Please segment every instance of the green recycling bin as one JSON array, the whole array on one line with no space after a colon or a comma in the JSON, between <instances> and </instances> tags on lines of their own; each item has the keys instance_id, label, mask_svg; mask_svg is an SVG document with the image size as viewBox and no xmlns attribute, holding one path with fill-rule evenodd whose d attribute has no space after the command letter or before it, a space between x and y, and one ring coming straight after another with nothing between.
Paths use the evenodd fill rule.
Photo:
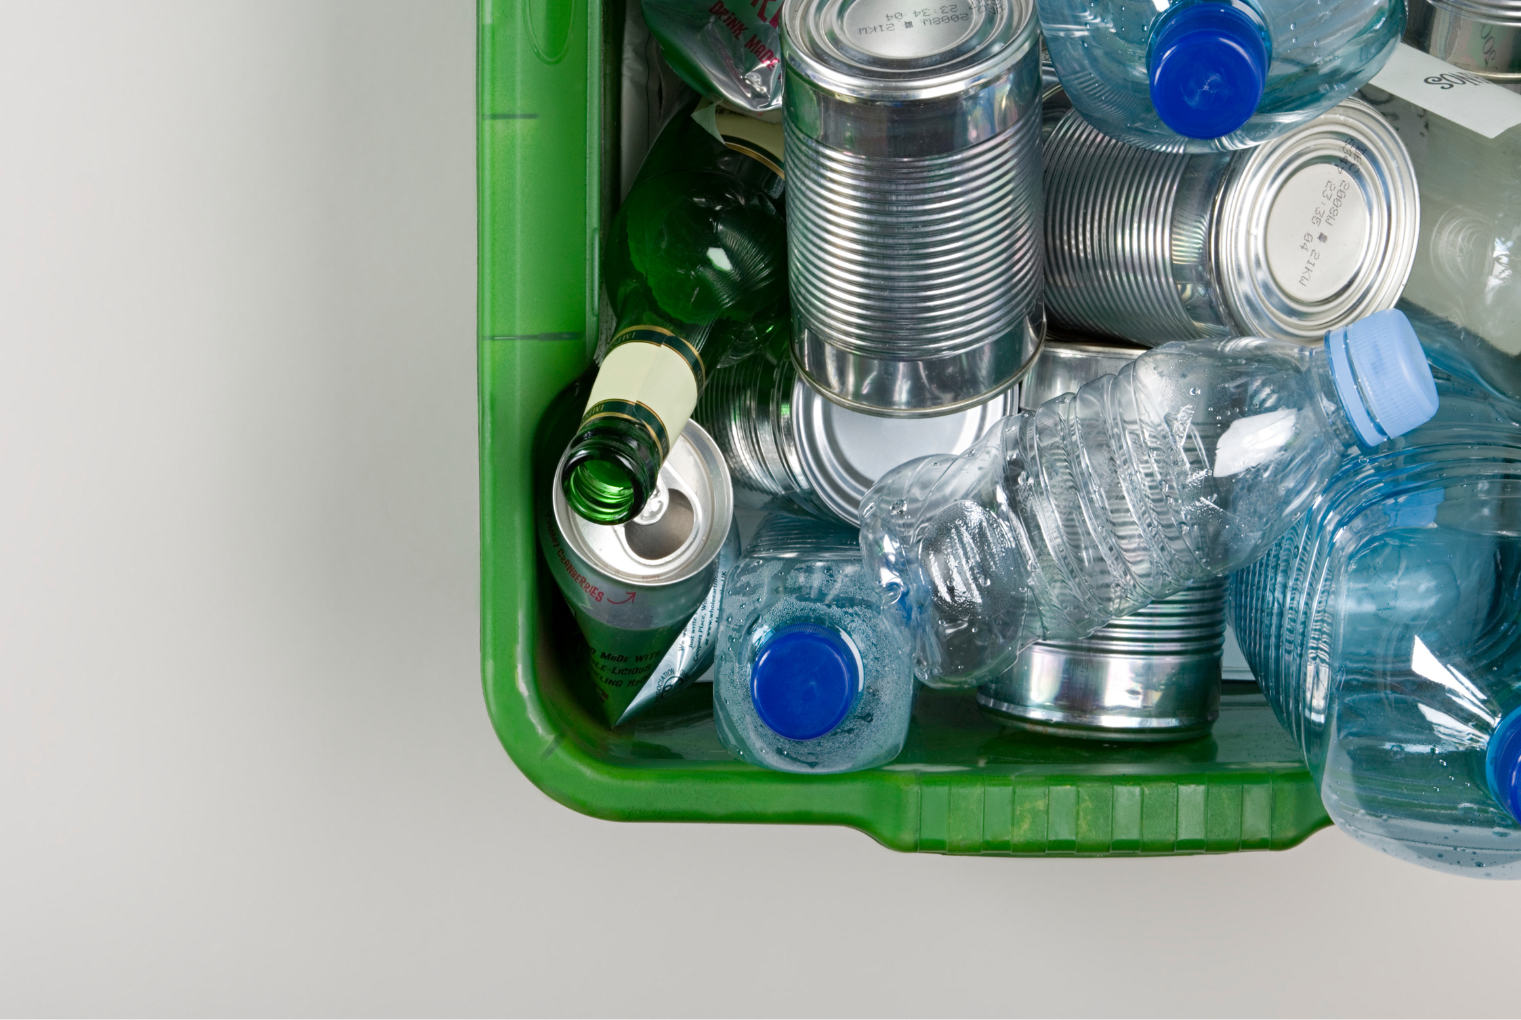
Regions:
<instances>
[{"instance_id":1,"label":"green recycling bin","mask_svg":"<svg viewBox=\"0 0 1521 1020\"><path fill-rule=\"evenodd\" d=\"M636 723L612 731L579 700L587 649L535 546L531 469L534 428L551 398L589 366L599 332L599 243L616 205L622 3L614 0L480 0L478 47L478 349L481 493L482 676L487 709L506 752L539 789L575 810L613 820L824 823L853 826L893 849L993 855L1169 854L1288 848L1330 823L1296 749L1254 687L1228 685L1212 735L1187 742L1155 745L1084 742L1033 735L1004 727L980 713L970 692L921 691L905 749L891 765L867 772L813 777L770 772L731 760L719 744L711 716L711 685L698 684Z\"/></svg>"}]
</instances>

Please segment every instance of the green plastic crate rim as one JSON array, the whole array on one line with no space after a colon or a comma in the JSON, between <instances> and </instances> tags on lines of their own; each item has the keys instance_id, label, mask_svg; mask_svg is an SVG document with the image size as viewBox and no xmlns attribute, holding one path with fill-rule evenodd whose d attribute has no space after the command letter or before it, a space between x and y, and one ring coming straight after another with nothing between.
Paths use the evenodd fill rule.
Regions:
<instances>
[{"instance_id":1,"label":"green plastic crate rim","mask_svg":"<svg viewBox=\"0 0 1521 1020\"><path fill-rule=\"evenodd\" d=\"M1329 823L1307 770L1260 695L1226 695L1213 736L1170 746L1101 744L1024 735L983 718L968 695L922 694L905 750L891 766L863 773L814 777L773 773L733 761L721 748L712 723L710 685L698 685L657 715L614 733L583 707L574 691L586 649L552 582L545 583L531 519L530 448L534 425L553 396L587 367L598 332L598 242L616 197L616 163L607 144L616 138L623 5L614 0L481 0L478 42L479 338L483 684L488 711L506 752L538 788L574 810L613 820L822 823L853 826L893 849L982 854L1167 854L1289 848Z\"/></svg>"}]
</instances>

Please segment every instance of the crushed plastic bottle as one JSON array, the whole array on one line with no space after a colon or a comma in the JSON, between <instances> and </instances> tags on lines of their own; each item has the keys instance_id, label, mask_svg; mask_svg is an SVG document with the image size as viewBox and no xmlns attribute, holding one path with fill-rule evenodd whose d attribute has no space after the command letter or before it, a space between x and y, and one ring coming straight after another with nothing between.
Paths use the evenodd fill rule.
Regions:
<instances>
[{"instance_id":1,"label":"crushed plastic bottle","mask_svg":"<svg viewBox=\"0 0 1521 1020\"><path fill-rule=\"evenodd\" d=\"M1349 452L1378 445L1427 421L1438 402L1424 353L1404 315L1391 309L1327 334L1320 349L1264 339L1172 343L1149 351L1119 371L1002 422L965 453L913 460L884 476L863 500L861 546L866 562L915 636L915 669L920 681L937 686L969 686L998 675L1030 642L1079 638L1193 582L1241 568L1263 554L1309 504Z\"/></svg>"}]
</instances>

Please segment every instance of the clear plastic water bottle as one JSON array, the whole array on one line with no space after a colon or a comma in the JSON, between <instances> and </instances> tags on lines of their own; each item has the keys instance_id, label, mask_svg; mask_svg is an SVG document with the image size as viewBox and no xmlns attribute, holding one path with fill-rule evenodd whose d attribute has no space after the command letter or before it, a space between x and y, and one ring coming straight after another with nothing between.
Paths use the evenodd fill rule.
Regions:
<instances>
[{"instance_id":1,"label":"clear plastic water bottle","mask_svg":"<svg viewBox=\"0 0 1521 1020\"><path fill-rule=\"evenodd\" d=\"M908 729L914 689L908 634L880 609L881 593L863 569L854 529L777 514L767 518L725 586L714 689L714 710L718 733L725 748L742 761L780 771L821 774L862 770L889 762L900 752Z\"/></svg>"},{"instance_id":2,"label":"clear plastic water bottle","mask_svg":"<svg viewBox=\"0 0 1521 1020\"><path fill-rule=\"evenodd\" d=\"M1349 458L1309 511L1260 561L1231 577L1232 611L1243 651L1280 719L1298 740L1333 821L1356 838L1407 861L1484 876L1521 878L1521 609L1521 428L1515 406L1497 402L1470 383L1438 373L1441 409L1431 422L1368 457Z\"/></svg>"},{"instance_id":3,"label":"clear plastic water bottle","mask_svg":"<svg viewBox=\"0 0 1521 1020\"><path fill-rule=\"evenodd\" d=\"M1405 0L1186 0L1116 3L1105 0L1039 0L1039 15L1050 59L1075 108L1094 126L1122 142L1170 152L1207 152L1254 146L1337 105L1377 73L1401 37L1405 20Z\"/></svg>"},{"instance_id":4,"label":"clear plastic water bottle","mask_svg":"<svg viewBox=\"0 0 1521 1020\"><path fill-rule=\"evenodd\" d=\"M1421 424L1436 410L1437 398L1424 354L1405 316L1390 309L1328 334L1320 348L1262 339L1173 343L1153 349L1119 371L1004 421L963 455L929 457L907 463L882 478L863 501L861 544L866 561L912 630L918 679L936 686L975 685L1004 671L1022 649L1037 640L1071 640L1198 581L1249 565L1289 527L1351 450L1372 448Z\"/></svg>"}]
</instances>

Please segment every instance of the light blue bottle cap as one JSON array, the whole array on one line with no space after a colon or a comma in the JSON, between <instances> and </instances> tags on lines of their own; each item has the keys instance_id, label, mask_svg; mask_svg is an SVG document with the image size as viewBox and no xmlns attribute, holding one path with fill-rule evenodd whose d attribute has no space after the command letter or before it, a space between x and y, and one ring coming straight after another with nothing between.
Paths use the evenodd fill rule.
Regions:
<instances>
[{"instance_id":1,"label":"light blue bottle cap","mask_svg":"<svg viewBox=\"0 0 1521 1020\"><path fill-rule=\"evenodd\" d=\"M762 722L780 736L794 740L811 740L829 733L842 721L850 709L861 686L861 664L855 648L837 630L801 622L779 629L767 639L751 666L751 699Z\"/></svg>"},{"instance_id":2,"label":"light blue bottle cap","mask_svg":"<svg viewBox=\"0 0 1521 1020\"><path fill-rule=\"evenodd\" d=\"M1425 423L1436 413L1439 403L1433 377L1424 351L1406 316L1396 308L1378 312L1325 335L1325 347L1341 402L1360 439L1370 448L1408 432Z\"/></svg>"},{"instance_id":3,"label":"light blue bottle cap","mask_svg":"<svg viewBox=\"0 0 1521 1020\"><path fill-rule=\"evenodd\" d=\"M1490 739L1486 755L1486 773L1491 794L1517 821L1521 823L1521 709L1514 709L1504 715Z\"/></svg>"},{"instance_id":4,"label":"light blue bottle cap","mask_svg":"<svg viewBox=\"0 0 1521 1020\"><path fill-rule=\"evenodd\" d=\"M1212 139L1237 131L1255 112L1263 94L1270 60L1267 43L1258 23L1244 10L1230 3L1203 2L1179 8L1161 19L1153 30L1148 59L1151 101L1160 119L1174 131L1189 138Z\"/></svg>"}]
</instances>

